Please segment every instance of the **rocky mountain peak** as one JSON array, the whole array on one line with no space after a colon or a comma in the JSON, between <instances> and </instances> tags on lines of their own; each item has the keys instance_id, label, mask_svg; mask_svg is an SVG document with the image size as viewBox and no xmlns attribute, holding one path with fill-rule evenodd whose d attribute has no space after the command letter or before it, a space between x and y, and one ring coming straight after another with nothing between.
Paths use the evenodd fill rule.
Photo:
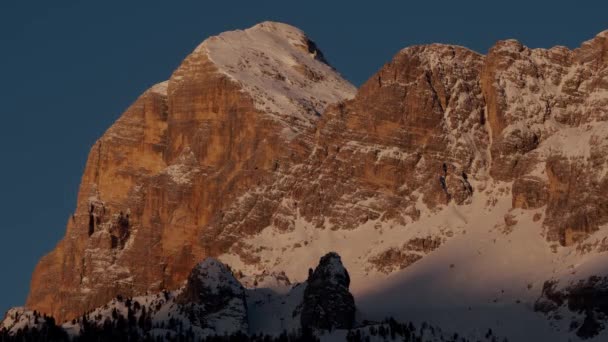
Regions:
<instances>
[{"instance_id":1,"label":"rocky mountain peak","mask_svg":"<svg viewBox=\"0 0 608 342\"><path fill-rule=\"evenodd\" d=\"M507 39L505 40L501 40L495 43L490 49L488 54L494 54L498 53L503 54L515 54L520 53L527 48L519 41L515 39Z\"/></svg>"},{"instance_id":2,"label":"rocky mountain peak","mask_svg":"<svg viewBox=\"0 0 608 342\"><path fill-rule=\"evenodd\" d=\"M243 296L244 291L243 287L228 268L226 265L214 258L207 258L195 266L188 277L187 283L185 289L179 298L179 302L190 303L199 303L208 299L213 296L220 296L224 297L228 295L233 296Z\"/></svg>"},{"instance_id":3,"label":"rocky mountain peak","mask_svg":"<svg viewBox=\"0 0 608 342\"><path fill-rule=\"evenodd\" d=\"M280 40L287 40L293 46L300 49L304 52L309 54L311 57L329 65L329 62L324 57L323 53L311 39L300 29L291 25L285 23L269 21L265 21L254 26L247 30L257 30L255 29L263 30L273 35L278 36Z\"/></svg>"},{"instance_id":4,"label":"rocky mountain peak","mask_svg":"<svg viewBox=\"0 0 608 342\"><path fill-rule=\"evenodd\" d=\"M309 274L308 283L309 285L314 286L318 283L330 283L336 285L342 286L348 289L350 282L350 278L348 272L342 263L341 258L336 252L331 252L321 257L321 258L317 267Z\"/></svg>"},{"instance_id":5,"label":"rocky mountain peak","mask_svg":"<svg viewBox=\"0 0 608 342\"><path fill-rule=\"evenodd\" d=\"M583 64L588 63L595 63L594 68L605 68L608 61L608 29L599 33L593 38L587 41L583 42L579 48L575 50L575 53L578 61Z\"/></svg>"},{"instance_id":6,"label":"rocky mountain peak","mask_svg":"<svg viewBox=\"0 0 608 342\"><path fill-rule=\"evenodd\" d=\"M356 88L346 81L329 65L316 45L299 29L287 24L267 21L256 25L248 29L225 32L217 36L209 38L195 49L194 54L204 54L217 66L218 71L242 86L244 91L250 95L258 109L288 123L297 120L299 124L309 127L324 111L327 105L354 96Z\"/></svg>"}]
</instances>

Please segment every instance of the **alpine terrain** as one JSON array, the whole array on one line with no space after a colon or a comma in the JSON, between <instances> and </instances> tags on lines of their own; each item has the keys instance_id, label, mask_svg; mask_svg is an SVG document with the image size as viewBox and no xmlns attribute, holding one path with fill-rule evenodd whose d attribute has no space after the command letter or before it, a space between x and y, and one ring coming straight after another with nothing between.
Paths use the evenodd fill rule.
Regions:
<instances>
[{"instance_id":1,"label":"alpine terrain","mask_svg":"<svg viewBox=\"0 0 608 342\"><path fill-rule=\"evenodd\" d=\"M460 46L432 44L404 48L358 89L340 76L305 33L285 23L265 22L244 30L230 31L208 39L194 49L168 79L145 91L91 148L79 190L76 210L68 220L64 239L37 264L25 307L11 309L0 325L0 341L40 335L48 339L242 340L457 341L604 341L608 333L608 30L575 48L531 49L514 40L498 41L485 56Z\"/></svg>"}]
</instances>

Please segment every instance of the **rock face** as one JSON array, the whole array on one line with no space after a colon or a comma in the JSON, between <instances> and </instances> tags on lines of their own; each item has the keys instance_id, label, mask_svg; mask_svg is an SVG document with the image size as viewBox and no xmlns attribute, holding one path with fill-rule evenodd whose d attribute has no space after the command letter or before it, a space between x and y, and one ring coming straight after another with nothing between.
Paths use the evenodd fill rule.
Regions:
<instances>
[{"instance_id":1,"label":"rock face","mask_svg":"<svg viewBox=\"0 0 608 342\"><path fill-rule=\"evenodd\" d=\"M581 239L604 223L608 217L603 203L596 196L604 192L606 179L601 169L605 169L607 103L608 85L606 78L607 66L605 52L608 45L608 31L604 31L572 52L562 46L549 49L530 49L513 40L499 42L490 51L486 59L481 80L487 107L488 127L492 136L490 173L495 180L514 181L514 206L524 208L547 206L545 224L548 230L547 236L550 241L558 241L563 245L570 245ZM574 193L571 189L586 189Z\"/></svg>"},{"instance_id":2,"label":"rock face","mask_svg":"<svg viewBox=\"0 0 608 342\"><path fill-rule=\"evenodd\" d=\"M415 238L408 241L399 248L391 248L384 251L373 257L368 261L378 270L383 273L389 274L396 270L403 269L424 257L424 255L440 247L441 243L441 239L437 237L428 236L424 238Z\"/></svg>"},{"instance_id":3,"label":"rock face","mask_svg":"<svg viewBox=\"0 0 608 342\"><path fill-rule=\"evenodd\" d=\"M453 199L458 203L465 203L472 193L466 177L483 171L486 160L485 153L477 151L489 141L483 125L483 99L477 82L484 57L466 49L441 45L406 48L363 85L354 99L328 109L315 131L315 148L303 166L296 170L298 179L305 179L292 190L294 201L298 203L298 214L321 227L328 223L336 229L354 229L369 220L380 218L384 220L394 219L403 222L417 219L418 212L416 205L419 198L428 206L435 207Z\"/></svg>"},{"instance_id":4,"label":"rock face","mask_svg":"<svg viewBox=\"0 0 608 342\"><path fill-rule=\"evenodd\" d=\"M53 251L42 259L34 272L27 306L53 315L61 321L72 318L121 294L126 296L175 288L185 279L197 260L220 253L237 240L238 236L217 237L227 225L238 223L242 234L254 233L270 224L278 203L262 198L245 202L243 206L260 215L226 216L225 207L241 200L247 190L272 181L273 174L283 167L290 155L301 153L302 148L288 144L295 136L318 120L326 105L353 96L355 89L326 64L314 44L298 29L280 23L263 23L244 31L231 32L206 40L184 61L167 82L160 83L144 93L96 143L91 150L80 187L76 211L68 221L66 236Z\"/></svg>"},{"instance_id":5,"label":"rock face","mask_svg":"<svg viewBox=\"0 0 608 342\"><path fill-rule=\"evenodd\" d=\"M535 310L545 313L551 318L557 320L561 319L567 314L567 310L582 315L578 320L574 318L570 323L570 329L575 331L578 336L584 339L590 338L596 336L600 331L604 329L608 315L608 277L603 277L594 276L558 289L557 281L547 281L544 285L542 295L535 304Z\"/></svg>"},{"instance_id":6,"label":"rock face","mask_svg":"<svg viewBox=\"0 0 608 342\"><path fill-rule=\"evenodd\" d=\"M301 316L301 326L304 328L314 328L327 330L336 329L349 329L354 326L356 309L353 296L348 290L350 283L350 278L347 270L343 267L340 256L335 253L329 253L322 257L316 269L309 275L303 299Z\"/></svg>"},{"instance_id":7,"label":"rock face","mask_svg":"<svg viewBox=\"0 0 608 342\"><path fill-rule=\"evenodd\" d=\"M511 194L514 209L543 210L542 221L547 241L567 246L582 240L608 221L608 176L608 30L577 48L530 49L513 40L498 42L485 56L462 47L437 44L404 48L357 91L327 64L321 52L299 29L283 24L266 22L243 31L228 32L206 40L190 54L168 80L147 90L93 146L84 172L74 215L68 220L65 238L36 266L26 307L55 316L61 322L107 302L118 294L129 296L179 287L199 260L209 256L230 255L246 265L273 264L262 256L265 248L243 241L269 228L285 235L304 222L319 230L352 232L369 223L405 226L421 219L421 212L435 213L450 205L468 205L479 193L498 189ZM447 232L419 248L408 243L410 236L379 253L360 256L386 274L407 266L438 248L451 233ZM306 246L307 237L301 237L293 245Z\"/></svg>"},{"instance_id":8,"label":"rock face","mask_svg":"<svg viewBox=\"0 0 608 342\"><path fill-rule=\"evenodd\" d=\"M229 269L222 263L212 258L207 258L196 266L189 275L186 286L176 299L177 303L182 305L192 324L203 329L211 328L219 334L224 332L218 332L218 327L223 326L232 327L227 333L232 333L236 331L247 332L248 327L246 297L244 288L234 277Z\"/></svg>"}]
</instances>

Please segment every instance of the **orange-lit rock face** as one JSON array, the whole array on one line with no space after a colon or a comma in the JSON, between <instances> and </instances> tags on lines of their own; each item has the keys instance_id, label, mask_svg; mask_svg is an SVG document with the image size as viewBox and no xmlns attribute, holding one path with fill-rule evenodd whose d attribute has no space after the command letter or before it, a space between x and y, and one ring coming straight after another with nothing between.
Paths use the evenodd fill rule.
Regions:
<instances>
[{"instance_id":1,"label":"orange-lit rock face","mask_svg":"<svg viewBox=\"0 0 608 342\"><path fill-rule=\"evenodd\" d=\"M608 220L608 213L599 197L604 191L606 180L603 170L606 162L606 139L608 135L605 125L608 115L608 96L606 48L608 43L608 31L604 31L572 52L562 46L549 49L530 49L513 40L496 43L486 58L481 80L487 107L488 127L492 136L490 174L496 180L513 181L513 206L527 209L538 208L546 205L545 225L548 229L547 236L550 241L558 241L564 245L569 245L585 237Z\"/></svg>"},{"instance_id":2,"label":"orange-lit rock face","mask_svg":"<svg viewBox=\"0 0 608 342\"><path fill-rule=\"evenodd\" d=\"M290 140L318 118L317 113L300 116L293 127L288 125L293 117L305 112L311 104L296 103L290 107L302 111L288 115L269 114L259 109L254 99L256 94L244 89L241 83L210 59L217 46L206 42L185 60L168 81L155 86L142 95L91 149L81 184L76 212L69 221L66 236L52 252L41 260L33 275L31 292L26 305L54 315L61 320L71 318L93 307L102 305L117 294L129 295L175 287L183 281L194 265L204 257L224 250L235 238L223 240L215 237L222 231L216 223L226 224L222 209L232 203L248 190L270 182L279 165L292 154ZM354 94L354 88L321 61L313 44L296 29L279 24L266 23L239 34L269 35L268 39L291 39L283 49L284 57L300 59L301 64L293 64L313 73L330 70L326 77L333 87L332 94L343 99ZM257 202L251 205L265 215L234 218L246 232L255 232L269 225L272 213L277 206L276 202ZM306 96L308 74L293 80ZM295 145L294 152L304 149ZM243 63L255 63L244 58Z\"/></svg>"},{"instance_id":3,"label":"orange-lit rock face","mask_svg":"<svg viewBox=\"0 0 608 342\"><path fill-rule=\"evenodd\" d=\"M271 225L281 231L293 231L297 218L307 221L322 229L355 229L369 220L394 221L404 225L419 218L422 206L438 211L450 201L465 206L476 193L497 181L512 183L513 208L546 209L543 217L548 240L569 244L581 239L608 220L604 196L608 188L605 172L608 152L608 101L606 31L574 51L561 48L531 50L514 41L497 42L486 57L461 47L436 44L405 48L362 86L354 98L354 88L325 63L321 53L299 30L283 24L264 23L247 30L226 33L206 41L184 60L168 81L151 88L139 98L91 149L81 184L76 211L68 221L66 235L52 252L42 259L35 270L27 306L65 321L118 295L131 295L177 287L201 258L229 252L238 255L246 264L260 261L255 249L239 242ZM382 264L384 269L398 269L441 245L436 245L409 258L407 254L387 254Z\"/></svg>"},{"instance_id":4,"label":"orange-lit rock face","mask_svg":"<svg viewBox=\"0 0 608 342\"><path fill-rule=\"evenodd\" d=\"M297 179L307 180L297 184L292 191L292 200L298 203L298 213L321 227L328 222L335 229L353 229L365 222L381 217L404 222L417 219L416 203L419 197L431 208L446 203L452 198L459 203L464 203L471 193L467 180L468 174L477 174L484 166L486 157L484 147L488 142L482 118L483 101L477 80L483 57L467 49L440 45L406 48L362 86L355 99L329 109L318 125L315 136L315 147L306 164L297 168ZM442 189L440 178L445 178L446 190ZM468 131L467 140L461 138L464 130ZM356 204L367 199L371 200L365 205Z\"/></svg>"},{"instance_id":5,"label":"orange-lit rock face","mask_svg":"<svg viewBox=\"0 0 608 342\"><path fill-rule=\"evenodd\" d=\"M43 311L63 317L70 317L105 301L116 293L129 291L133 284L131 270L120 265L120 260L126 259L130 253L143 281L162 275L162 271L145 266L151 264L159 251L149 248L149 244L160 241L159 233L148 229L140 229L143 220L142 216L147 199L146 186L150 181L150 177L166 167L163 158L167 112L166 96L154 88L141 96L92 148L82 179L76 211L68 221L66 235L55 250L41 260L32 277L32 290L27 302ZM101 283L105 284L104 288L94 287Z\"/></svg>"}]
</instances>

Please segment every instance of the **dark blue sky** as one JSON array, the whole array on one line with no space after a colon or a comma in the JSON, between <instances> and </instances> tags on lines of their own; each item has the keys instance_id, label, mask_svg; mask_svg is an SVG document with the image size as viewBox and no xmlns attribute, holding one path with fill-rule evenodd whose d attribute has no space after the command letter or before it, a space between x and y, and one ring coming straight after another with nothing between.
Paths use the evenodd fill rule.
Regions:
<instances>
[{"instance_id":1,"label":"dark blue sky","mask_svg":"<svg viewBox=\"0 0 608 342\"><path fill-rule=\"evenodd\" d=\"M516 38L531 47L576 46L608 27L608 3L599 6L600 1L434 1L330 1L153 1L56 1L2 0L0 6L0 225L0 315L9 307L23 304L28 290L31 273L38 259L54 247L64 233L66 220L74 208L78 184L90 146L140 93L153 84L166 79L188 53L206 37L227 30L248 27L265 20L283 21L299 27L318 43L328 59L347 78L358 86L369 77L397 51L408 45L435 42L463 45L483 53L498 39Z\"/></svg>"}]
</instances>

